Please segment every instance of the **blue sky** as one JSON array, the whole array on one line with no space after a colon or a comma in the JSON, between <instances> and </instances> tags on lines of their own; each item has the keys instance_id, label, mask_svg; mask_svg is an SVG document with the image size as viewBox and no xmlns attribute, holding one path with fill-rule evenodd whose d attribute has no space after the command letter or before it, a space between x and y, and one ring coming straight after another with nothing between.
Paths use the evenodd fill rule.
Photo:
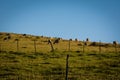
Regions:
<instances>
[{"instance_id":1,"label":"blue sky","mask_svg":"<svg viewBox=\"0 0 120 80\"><path fill-rule=\"evenodd\" d=\"M120 42L120 0L0 0L0 32L4 32L23 33L35 35L41 35L55 37L61 37L66 39L73 38L73 39L77 38L80 40L85 40L86 38L90 38L91 41L98 41L100 40L104 42L111 42L115 40L119 42Z\"/></svg>"}]
</instances>

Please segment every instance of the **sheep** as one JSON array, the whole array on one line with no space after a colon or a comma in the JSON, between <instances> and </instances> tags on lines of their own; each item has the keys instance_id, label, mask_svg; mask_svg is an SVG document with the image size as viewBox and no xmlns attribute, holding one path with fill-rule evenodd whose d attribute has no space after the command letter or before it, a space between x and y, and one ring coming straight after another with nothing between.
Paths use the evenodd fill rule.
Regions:
<instances>
[{"instance_id":1,"label":"sheep","mask_svg":"<svg viewBox=\"0 0 120 80\"><path fill-rule=\"evenodd\" d=\"M26 36L26 34L21 35L24 36Z\"/></svg>"},{"instance_id":2,"label":"sheep","mask_svg":"<svg viewBox=\"0 0 120 80\"><path fill-rule=\"evenodd\" d=\"M9 35L3 39L5 41L11 39L11 36Z\"/></svg>"},{"instance_id":3,"label":"sheep","mask_svg":"<svg viewBox=\"0 0 120 80\"><path fill-rule=\"evenodd\" d=\"M59 43L60 38L56 39L53 43L54 44Z\"/></svg>"},{"instance_id":4,"label":"sheep","mask_svg":"<svg viewBox=\"0 0 120 80\"><path fill-rule=\"evenodd\" d=\"M86 42L89 42L90 41L89 38L86 38Z\"/></svg>"},{"instance_id":5,"label":"sheep","mask_svg":"<svg viewBox=\"0 0 120 80\"><path fill-rule=\"evenodd\" d=\"M88 45L87 42L84 42L84 45L87 46Z\"/></svg>"},{"instance_id":6,"label":"sheep","mask_svg":"<svg viewBox=\"0 0 120 80\"><path fill-rule=\"evenodd\" d=\"M76 43L78 40L76 37L75 39Z\"/></svg>"},{"instance_id":7,"label":"sheep","mask_svg":"<svg viewBox=\"0 0 120 80\"><path fill-rule=\"evenodd\" d=\"M69 39L69 41L72 41L72 39Z\"/></svg>"},{"instance_id":8,"label":"sheep","mask_svg":"<svg viewBox=\"0 0 120 80\"><path fill-rule=\"evenodd\" d=\"M113 41L113 44L116 45L119 43L117 41Z\"/></svg>"},{"instance_id":9,"label":"sheep","mask_svg":"<svg viewBox=\"0 0 120 80\"><path fill-rule=\"evenodd\" d=\"M6 37L2 40L6 41L7 39L7 37Z\"/></svg>"},{"instance_id":10,"label":"sheep","mask_svg":"<svg viewBox=\"0 0 120 80\"><path fill-rule=\"evenodd\" d=\"M8 39L12 39L11 38L10 34L9 36L7 36Z\"/></svg>"}]
</instances>

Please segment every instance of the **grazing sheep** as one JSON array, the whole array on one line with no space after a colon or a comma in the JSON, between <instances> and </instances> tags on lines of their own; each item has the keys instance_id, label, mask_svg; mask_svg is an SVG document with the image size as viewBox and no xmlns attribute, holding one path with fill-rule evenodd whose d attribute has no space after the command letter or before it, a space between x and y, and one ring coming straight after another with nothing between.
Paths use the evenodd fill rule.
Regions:
<instances>
[{"instance_id":1,"label":"grazing sheep","mask_svg":"<svg viewBox=\"0 0 120 80\"><path fill-rule=\"evenodd\" d=\"M42 38L45 36L40 36Z\"/></svg>"},{"instance_id":2,"label":"grazing sheep","mask_svg":"<svg viewBox=\"0 0 120 80\"><path fill-rule=\"evenodd\" d=\"M20 39L15 39L15 41L18 41Z\"/></svg>"},{"instance_id":3,"label":"grazing sheep","mask_svg":"<svg viewBox=\"0 0 120 80\"><path fill-rule=\"evenodd\" d=\"M52 43L54 44L59 43L60 39L59 37L58 39L57 39Z\"/></svg>"},{"instance_id":4,"label":"grazing sheep","mask_svg":"<svg viewBox=\"0 0 120 80\"><path fill-rule=\"evenodd\" d=\"M119 43L117 41L113 41L113 44L116 45Z\"/></svg>"},{"instance_id":5,"label":"grazing sheep","mask_svg":"<svg viewBox=\"0 0 120 80\"><path fill-rule=\"evenodd\" d=\"M96 42L93 42L89 45L92 46L98 46L100 45Z\"/></svg>"},{"instance_id":6,"label":"grazing sheep","mask_svg":"<svg viewBox=\"0 0 120 80\"><path fill-rule=\"evenodd\" d=\"M26 36L26 34L21 35L24 36Z\"/></svg>"},{"instance_id":7,"label":"grazing sheep","mask_svg":"<svg viewBox=\"0 0 120 80\"><path fill-rule=\"evenodd\" d=\"M6 37L2 40L6 41L7 39L7 37Z\"/></svg>"},{"instance_id":8,"label":"grazing sheep","mask_svg":"<svg viewBox=\"0 0 120 80\"><path fill-rule=\"evenodd\" d=\"M72 39L69 39L69 41L72 41Z\"/></svg>"},{"instance_id":9,"label":"grazing sheep","mask_svg":"<svg viewBox=\"0 0 120 80\"><path fill-rule=\"evenodd\" d=\"M7 36L8 39L12 39L11 38L10 34L9 36Z\"/></svg>"},{"instance_id":10,"label":"grazing sheep","mask_svg":"<svg viewBox=\"0 0 120 80\"><path fill-rule=\"evenodd\" d=\"M6 36L9 36L11 34L7 33L6 32Z\"/></svg>"},{"instance_id":11,"label":"grazing sheep","mask_svg":"<svg viewBox=\"0 0 120 80\"><path fill-rule=\"evenodd\" d=\"M90 41L89 38L86 38L86 42L89 42Z\"/></svg>"},{"instance_id":12,"label":"grazing sheep","mask_svg":"<svg viewBox=\"0 0 120 80\"><path fill-rule=\"evenodd\" d=\"M78 40L76 37L75 39L76 43Z\"/></svg>"},{"instance_id":13,"label":"grazing sheep","mask_svg":"<svg viewBox=\"0 0 120 80\"><path fill-rule=\"evenodd\" d=\"M87 46L88 45L87 42L84 42L84 45Z\"/></svg>"},{"instance_id":14,"label":"grazing sheep","mask_svg":"<svg viewBox=\"0 0 120 80\"><path fill-rule=\"evenodd\" d=\"M81 46L82 46L82 43L80 43L76 45Z\"/></svg>"},{"instance_id":15,"label":"grazing sheep","mask_svg":"<svg viewBox=\"0 0 120 80\"><path fill-rule=\"evenodd\" d=\"M11 36L9 35L3 39L5 41L11 39Z\"/></svg>"}]
</instances>

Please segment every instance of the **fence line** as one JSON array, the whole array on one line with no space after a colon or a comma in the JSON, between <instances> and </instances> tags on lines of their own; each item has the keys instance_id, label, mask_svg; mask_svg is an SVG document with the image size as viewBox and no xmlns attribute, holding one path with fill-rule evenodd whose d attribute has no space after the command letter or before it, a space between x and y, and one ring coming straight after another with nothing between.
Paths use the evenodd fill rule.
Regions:
<instances>
[{"instance_id":1,"label":"fence line","mask_svg":"<svg viewBox=\"0 0 120 80\"><path fill-rule=\"evenodd\" d=\"M43 44L45 44L45 45L41 45L41 48L42 46L42 50L40 47L40 43L39 45L40 42L34 40L34 45L33 47L33 42L32 41L30 42L29 40L28 44L31 44L28 46L24 46L24 41L23 43L21 42L19 41L21 40L16 39L14 44L14 42L5 41L1 42L0 47L1 52L2 50L5 51L9 51L10 50L11 51L22 52L22 50L26 51L25 50L32 52L36 52L35 53L43 50L43 46L44 47L44 51L47 50L48 51L49 50L50 52L50 48L51 48L51 52L52 50L53 52L55 47L55 51L60 50L60 51L64 50L62 51L67 51L67 48L66 50L65 46L61 47L58 48L57 46L57 50L56 48L56 44L52 45L54 44L50 43L51 47L49 45L50 44L44 43ZM108 52L106 51L111 52L116 52L114 53L120 52L120 48L119 50L120 47L118 45L114 45L111 47L109 47L111 49L107 49L108 47L104 47L104 49L102 45L101 47L101 42L100 40L98 45L99 49L95 49L98 47L94 46L91 46L87 45L89 46L88 48L86 44L85 46L85 42L83 39L82 45L78 46L76 41L76 43L74 42L73 44L73 42L69 40L69 41L62 45L67 45L68 50L69 51L76 51L86 53L84 52L88 52L92 51L90 52L94 51L95 53L95 51L99 53L104 52ZM58 47L59 46L59 42L57 45ZM95 47L96 48L91 48L91 47ZM25 42L27 43L27 41ZM42 44L42 43L41 41L41 43ZM54 48L53 47L54 45ZM28 48L30 49L27 49Z\"/></svg>"}]
</instances>

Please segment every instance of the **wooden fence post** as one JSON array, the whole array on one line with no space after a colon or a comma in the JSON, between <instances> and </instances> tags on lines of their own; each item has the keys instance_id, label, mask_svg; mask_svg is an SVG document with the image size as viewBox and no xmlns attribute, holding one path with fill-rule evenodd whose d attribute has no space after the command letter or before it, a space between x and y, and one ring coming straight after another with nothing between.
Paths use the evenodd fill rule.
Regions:
<instances>
[{"instance_id":1,"label":"wooden fence post","mask_svg":"<svg viewBox=\"0 0 120 80\"><path fill-rule=\"evenodd\" d=\"M34 48L36 54L36 40L34 40Z\"/></svg>"},{"instance_id":2,"label":"wooden fence post","mask_svg":"<svg viewBox=\"0 0 120 80\"><path fill-rule=\"evenodd\" d=\"M68 43L69 47L68 45L68 51L70 51L70 38L69 40L69 45Z\"/></svg>"},{"instance_id":3,"label":"wooden fence post","mask_svg":"<svg viewBox=\"0 0 120 80\"><path fill-rule=\"evenodd\" d=\"M16 45L17 49L17 53L19 50L19 39L15 39L16 43L17 41L17 47Z\"/></svg>"},{"instance_id":4,"label":"wooden fence post","mask_svg":"<svg viewBox=\"0 0 120 80\"><path fill-rule=\"evenodd\" d=\"M113 44L115 48L115 53L117 53L117 44L119 44L115 41L113 41Z\"/></svg>"},{"instance_id":5,"label":"wooden fence post","mask_svg":"<svg viewBox=\"0 0 120 80\"><path fill-rule=\"evenodd\" d=\"M117 54L117 44L115 44L115 51Z\"/></svg>"},{"instance_id":6,"label":"wooden fence post","mask_svg":"<svg viewBox=\"0 0 120 80\"><path fill-rule=\"evenodd\" d=\"M101 53L101 41L99 41L99 53Z\"/></svg>"},{"instance_id":7,"label":"wooden fence post","mask_svg":"<svg viewBox=\"0 0 120 80\"><path fill-rule=\"evenodd\" d=\"M2 52L2 45L0 43L0 52Z\"/></svg>"},{"instance_id":8,"label":"wooden fence post","mask_svg":"<svg viewBox=\"0 0 120 80\"><path fill-rule=\"evenodd\" d=\"M85 41L83 39L83 54L85 51Z\"/></svg>"},{"instance_id":9,"label":"wooden fence post","mask_svg":"<svg viewBox=\"0 0 120 80\"><path fill-rule=\"evenodd\" d=\"M69 66L68 65L69 61L68 63L69 55L67 53L66 62L66 75L65 80L68 80L68 68Z\"/></svg>"}]
</instances>

